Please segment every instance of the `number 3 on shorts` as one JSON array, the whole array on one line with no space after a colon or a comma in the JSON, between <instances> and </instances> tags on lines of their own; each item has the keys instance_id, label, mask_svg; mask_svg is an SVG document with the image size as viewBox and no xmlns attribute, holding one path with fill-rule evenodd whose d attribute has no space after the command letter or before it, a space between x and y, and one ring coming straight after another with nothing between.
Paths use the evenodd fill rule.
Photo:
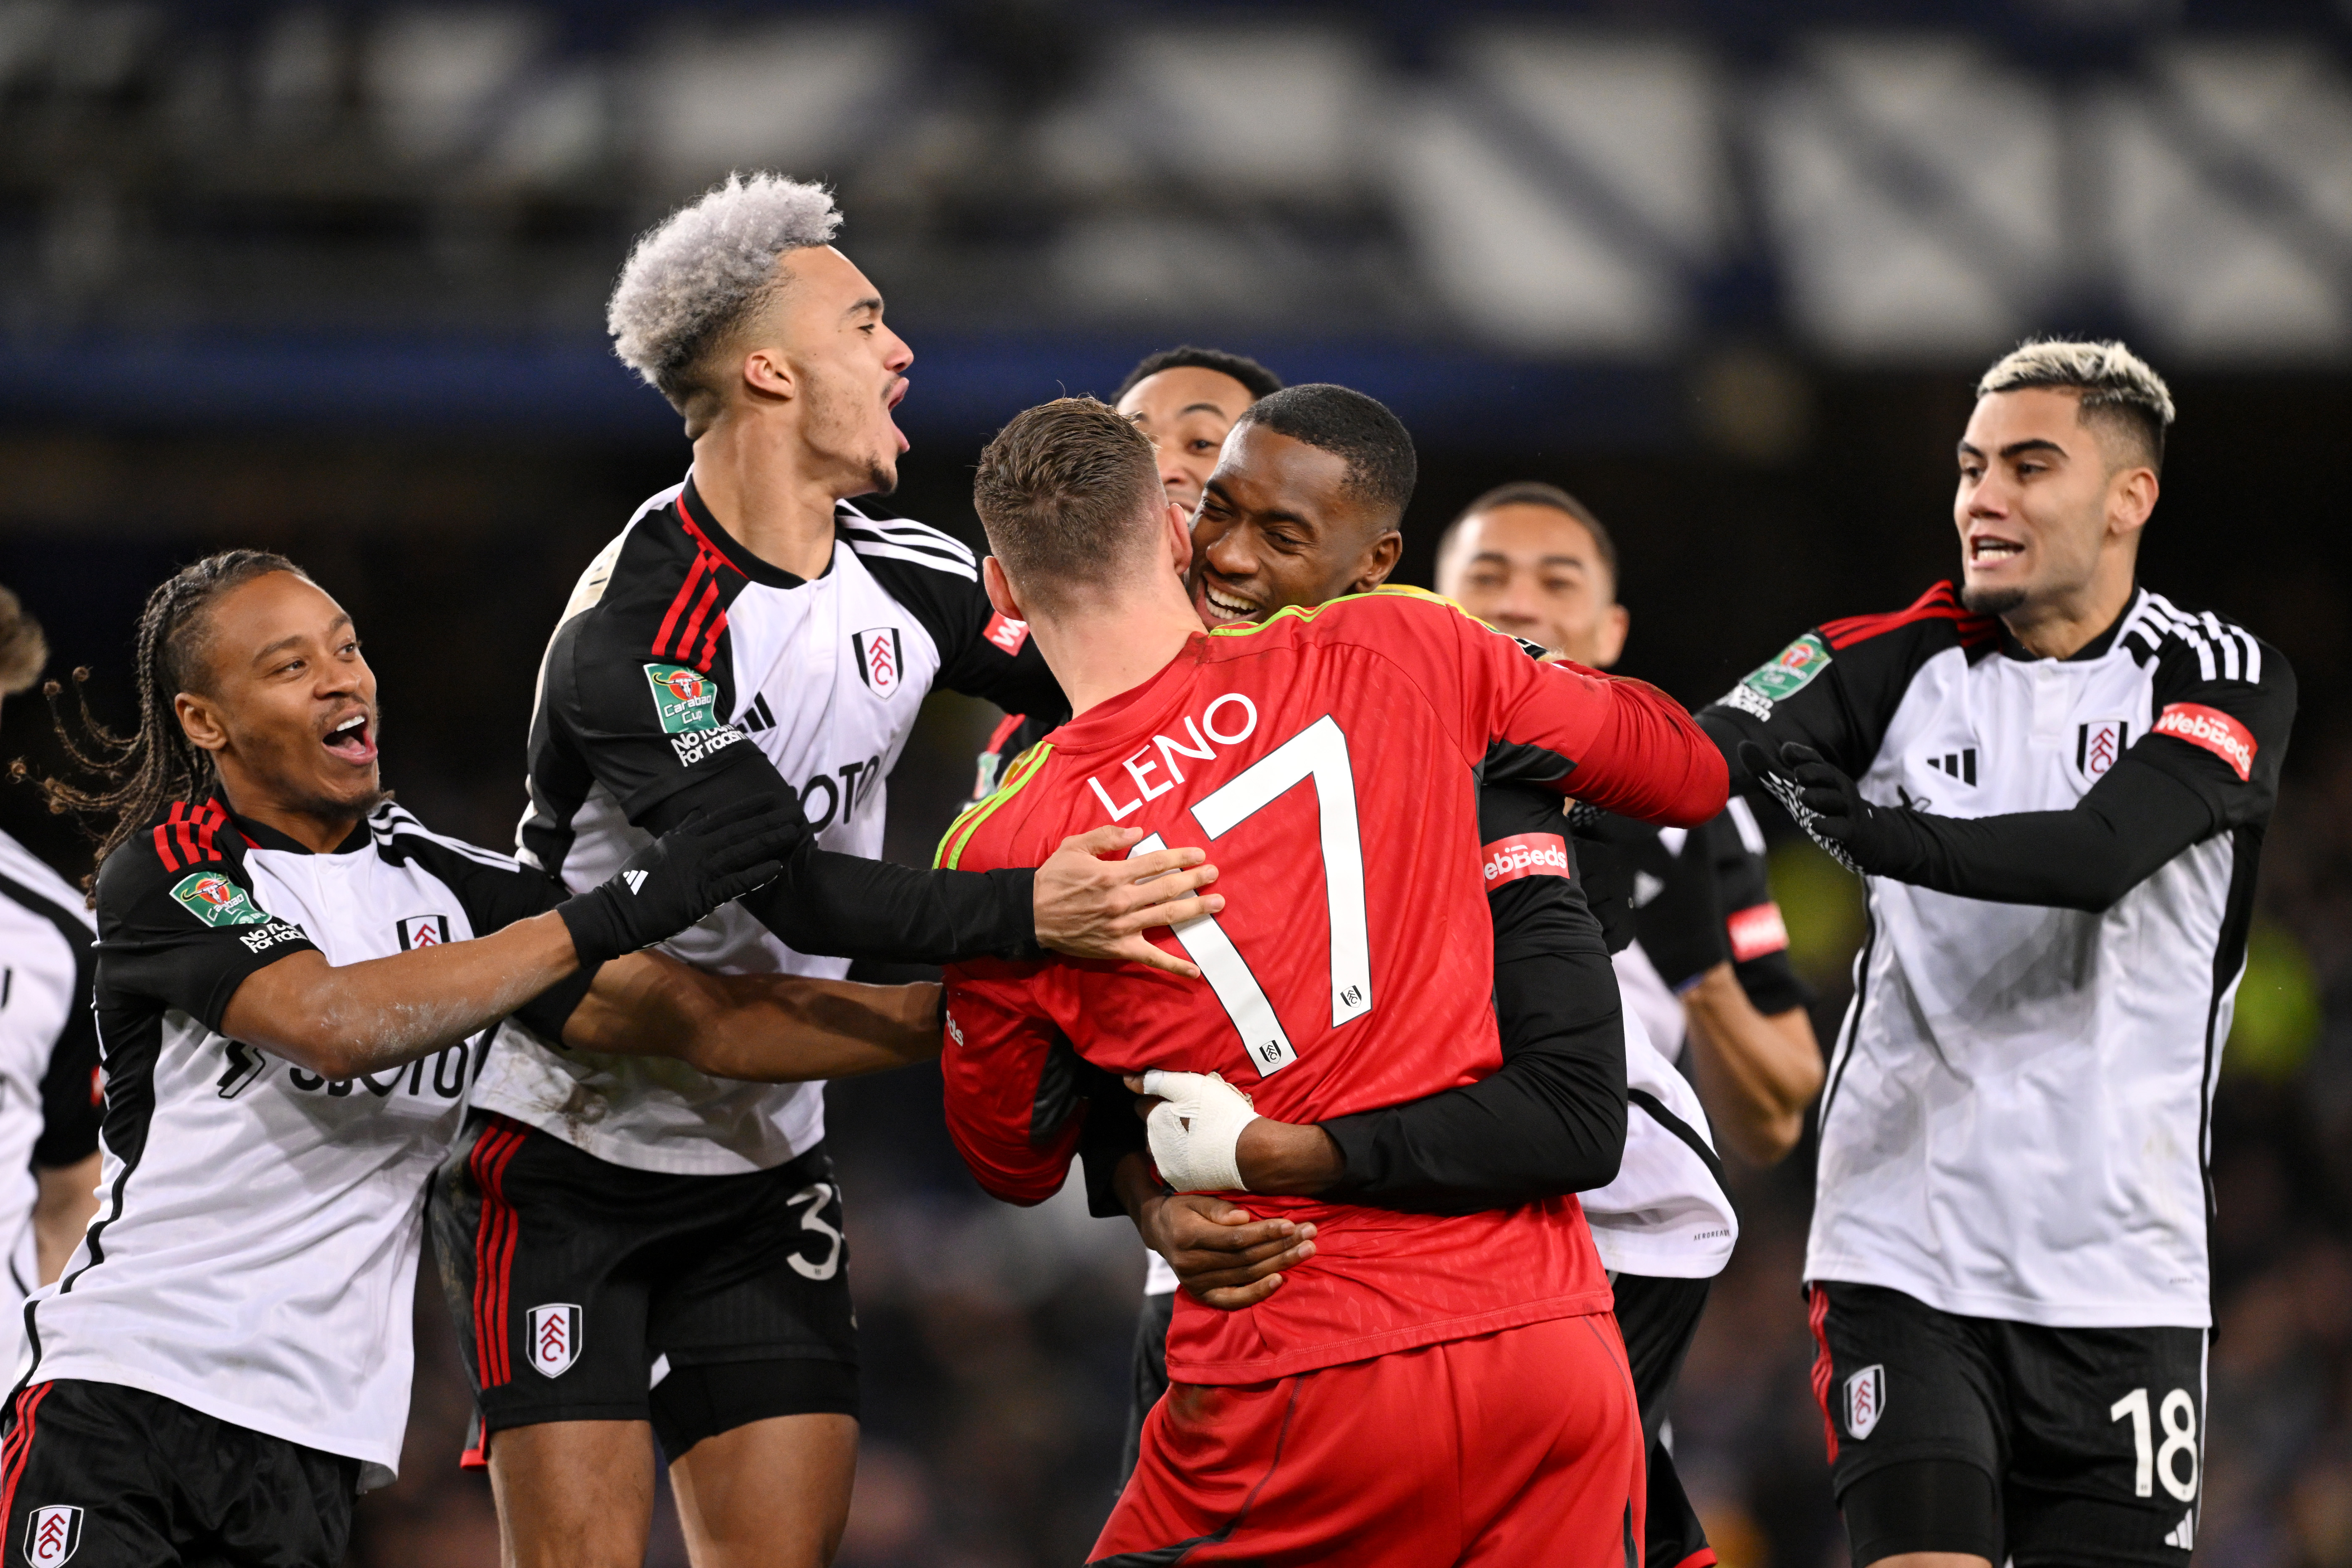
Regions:
<instances>
[{"instance_id":1,"label":"number 3 on shorts","mask_svg":"<svg viewBox=\"0 0 2352 1568\"><path fill-rule=\"evenodd\" d=\"M2183 1504L2195 1501L2200 1479L2195 1403L2185 1389L2176 1387L2165 1395L2158 1411L2165 1439L2160 1447L2152 1446L2149 1390L2141 1386L2113 1404L2109 1420L2131 1419L2136 1458L2135 1493L2142 1498L2153 1495L2153 1481L2160 1479L2168 1493ZM2175 1473L2185 1459L2186 1477Z\"/></svg>"},{"instance_id":2,"label":"number 3 on shorts","mask_svg":"<svg viewBox=\"0 0 2352 1568\"><path fill-rule=\"evenodd\" d=\"M1191 813L1211 841L1222 836L1298 784L1312 779L1318 801L1329 922L1331 1018L1334 1029L1371 1010L1372 1001L1362 854L1351 764L1345 734L1328 713L1194 804ZM1208 982L1238 1031L1252 1066L1263 1079L1297 1060L1297 1054L1256 976L1213 915L1175 928L1175 936ZM1156 832L1133 847L1129 858L1168 847Z\"/></svg>"}]
</instances>

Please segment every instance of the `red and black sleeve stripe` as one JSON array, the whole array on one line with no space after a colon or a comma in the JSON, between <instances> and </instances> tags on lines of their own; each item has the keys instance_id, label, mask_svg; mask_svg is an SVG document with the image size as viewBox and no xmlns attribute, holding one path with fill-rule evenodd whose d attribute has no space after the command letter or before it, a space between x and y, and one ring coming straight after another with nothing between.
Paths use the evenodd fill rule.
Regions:
<instances>
[{"instance_id":1,"label":"red and black sleeve stripe","mask_svg":"<svg viewBox=\"0 0 2352 1568\"><path fill-rule=\"evenodd\" d=\"M1922 622L1940 620L1954 622L1963 646L1973 647L1998 635L1995 618L1970 613L1960 601L1949 580L1937 583L1910 606L1899 612L1848 617L1823 622L1819 630L1832 651L1842 651L1855 643Z\"/></svg>"}]
</instances>

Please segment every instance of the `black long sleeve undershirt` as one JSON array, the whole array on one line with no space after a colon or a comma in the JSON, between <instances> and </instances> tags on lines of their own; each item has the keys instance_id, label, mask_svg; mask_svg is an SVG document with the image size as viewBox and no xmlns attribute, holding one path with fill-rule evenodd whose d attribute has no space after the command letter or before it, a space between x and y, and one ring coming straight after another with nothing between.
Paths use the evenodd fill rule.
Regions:
<instances>
[{"instance_id":1,"label":"black long sleeve undershirt","mask_svg":"<svg viewBox=\"0 0 2352 1568\"><path fill-rule=\"evenodd\" d=\"M1322 1123L1345 1156L1346 1174L1323 1197L1415 1212L1451 1214L1501 1207L1604 1186L1617 1175L1626 1139L1627 1093L1622 1022L1614 973L1580 901L1563 897L1572 884L1559 878L1533 877L1498 888L1490 898L1496 926L1495 995L1504 1063L1481 1082L1406 1103ZM1559 821L1557 796L1549 802L1552 820Z\"/></svg>"},{"instance_id":2,"label":"black long sleeve undershirt","mask_svg":"<svg viewBox=\"0 0 2352 1568\"><path fill-rule=\"evenodd\" d=\"M903 963L947 964L982 957L1033 958L1042 955L1034 936L1034 868L973 872L920 869L829 851L808 850L775 881L740 902L781 940L802 954Z\"/></svg>"},{"instance_id":3,"label":"black long sleeve undershirt","mask_svg":"<svg viewBox=\"0 0 2352 1568\"><path fill-rule=\"evenodd\" d=\"M974 872L921 869L807 846L796 853L777 879L739 902L782 942L802 954L887 962L945 964L982 957L1034 958L1042 955L1034 932L1033 868ZM735 789L772 791L777 786L764 769L738 767L659 803L648 816L648 831L663 832L693 810L722 804Z\"/></svg>"},{"instance_id":4,"label":"black long sleeve undershirt","mask_svg":"<svg viewBox=\"0 0 2352 1568\"><path fill-rule=\"evenodd\" d=\"M2162 769L2127 752L2074 809L1961 819L1908 810L1885 812L1891 831L1865 871L1933 890L1989 902L2052 906L2103 914L2149 876L2213 830L2209 807L2192 789Z\"/></svg>"}]
</instances>

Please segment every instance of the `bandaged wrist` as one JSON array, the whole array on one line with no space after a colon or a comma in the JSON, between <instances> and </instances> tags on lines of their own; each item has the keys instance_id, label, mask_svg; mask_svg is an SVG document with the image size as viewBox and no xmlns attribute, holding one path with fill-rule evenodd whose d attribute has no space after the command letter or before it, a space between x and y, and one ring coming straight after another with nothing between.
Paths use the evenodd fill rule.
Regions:
<instances>
[{"instance_id":1,"label":"bandaged wrist","mask_svg":"<svg viewBox=\"0 0 2352 1568\"><path fill-rule=\"evenodd\" d=\"M1256 1116L1248 1097L1216 1075L1152 1070L1144 1074L1144 1093L1162 1100L1148 1117L1147 1129L1152 1157L1163 1181L1177 1192L1244 1191L1238 1166L1238 1144L1242 1132Z\"/></svg>"}]
</instances>

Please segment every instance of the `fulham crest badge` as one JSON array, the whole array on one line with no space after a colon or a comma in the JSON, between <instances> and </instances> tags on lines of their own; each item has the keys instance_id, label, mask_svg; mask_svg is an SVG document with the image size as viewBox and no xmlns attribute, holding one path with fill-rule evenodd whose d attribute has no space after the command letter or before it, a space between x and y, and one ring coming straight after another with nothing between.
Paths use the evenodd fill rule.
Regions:
<instances>
[{"instance_id":1,"label":"fulham crest badge","mask_svg":"<svg viewBox=\"0 0 2352 1568\"><path fill-rule=\"evenodd\" d=\"M891 697L901 683L902 664L900 635L897 628L877 628L852 634L853 650L862 679L881 698Z\"/></svg>"},{"instance_id":2,"label":"fulham crest badge","mask_svg":"<svg viewBox=\"0 0 2352 1568\"><path fill-rule=\"evenodd\" d=\"M2085 779L2095 780L2105 774L2123 753L2129 741L2129 725L2122 719L2109 719L2078 726L2076 761L2078 770Z\"/></svg>"},{"instance_id":3,"label":"fulham crest badge","mask_svg":"<svg viewBox=\"0 0 2352 1568\"><path fill-rule=\"evenodd\" d=\"M404 918L397 922L397 935L401 949L405 952L446 944L451 940L446 915L436 914Z\"/></svg>"},{"instance_id":4,"label":"fulham crest badge","mask_svg":"<svg viewBox=\"0 0 2352 1568\"><path fill-rule=\"evenodd\" d=\"M79 1506L55 1505L37 1508L29 1517L24 1548L26 1561L36 1568L56 1568L69 1562L78 1548L83 1529L84 1511Z\"/></svg>"},{"instance_id":5,"label":"fulham crest badge","mask_svg":"<svg viewBox=\"0 0 2352 1568\"><path fill-rule=\"evenodd\" d=\"M1855 1439L1867 1439L1882 1416L1885 1400L1884 1364L1874 1364L1853 1375L1844 1383L1845 1423L1849 1435Z\"/></svg>"},{"instance_id":6,"label":"fulham crest badge","mask_svg":"<svg viewBox=\"0 0 2352 1568\"><path fill-rule=\"evenodd\" d=\"M559 1376L572 1365L578 1352L582 1328L582 1309L576 1304L557 1304L538 1305L529 1311L529 1360L533 1368L550 1379Z\"/></svg>"}]
</instances>

